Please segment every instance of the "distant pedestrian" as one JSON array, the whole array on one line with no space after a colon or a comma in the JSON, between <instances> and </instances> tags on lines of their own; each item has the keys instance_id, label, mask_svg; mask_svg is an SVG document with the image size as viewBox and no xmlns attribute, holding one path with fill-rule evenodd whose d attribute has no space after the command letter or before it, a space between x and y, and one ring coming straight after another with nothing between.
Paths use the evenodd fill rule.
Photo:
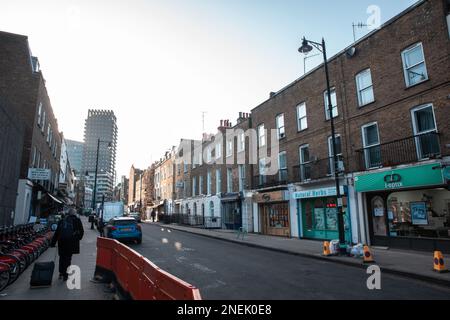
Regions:
<instances>
[{"instance_id":1,"label":"distant pedestrian","mask_svg":"<svg viewBox=\"0 0 450 320\"><path fill-rule=\"evenodd\" d=\"M71 208L66 216L59 222L55 233L51 242L51 246L54 247L58 242L59 266L59 277L66 281L68 278L67 268L71 265L72 254L80 254L80 241L84 234L84 232L81 220L77 217L75 209Z\"/></svg>"},{"instance_id":2,"label":"distant pedestrian","mask_svg":"<svg viewBox=\"0 0 450 320\"><path fill-rule=\"evenodd\" d=\"M151 213L152 221L152 222L156 222L155 221L156 214L154 210L153 209Z\"/></svg>"}]
</instances>

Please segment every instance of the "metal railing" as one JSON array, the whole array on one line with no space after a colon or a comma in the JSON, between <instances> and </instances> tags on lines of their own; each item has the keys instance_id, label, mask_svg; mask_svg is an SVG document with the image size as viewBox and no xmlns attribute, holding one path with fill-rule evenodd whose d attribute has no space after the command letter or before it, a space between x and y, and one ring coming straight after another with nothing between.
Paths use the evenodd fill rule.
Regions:
<instances>
[{"instance_id":1,"label":"metal railing","mask_svg":"<svg viewBox=\"0 0 450 320\"><path fill-rule=\"evenodd\" d=\"M286 169L280 169L277 174L273 175L257 175L253 177L253 186L256 188L265 188L288 184L287 183L288 181L288 170Z\"/></svg>"},{"instance_id":2,"label":"metal railing","mask_svg":"<svg viewBox=\"0 0 450 320\"><path fill-rule=\"evenodd\" d=\"M415 162L421 160L440 157L441 151L438 132L431 132L425 134L417 135L385 143L370 147L357 150L356 151L358 159L358 171L363 171L369 169L377 168L409 163Z\"/></svg>"},{"instance_id":3,"label":"metal railing","mask_svg":"<svg viewBox=\"0 0 450 320\"><path fill-rule=\"evenodd\" d=\"M176 214L167 214L162 216L162 222L167 224L174 223L182 225L185 225L206 228L222 228L221 219L220 217L215 217L199 215L174 213Z\"/></svg>"},{"instance_id":4,"label":"metal railing","mask_svg":"<svg viewBox=\"0 0 450 320\"><path fill-rule=\"evenodd\" d=\"M311 180L319 179L328 177L332 177L334 174L334 158L332 157L322 159L310 161L293 167L293 177L292 182L307 182ZM345 170L345 166L344 159L342 155L338 155L338 169L339 173L344 172Z\"/></svg>"}]
</instances>

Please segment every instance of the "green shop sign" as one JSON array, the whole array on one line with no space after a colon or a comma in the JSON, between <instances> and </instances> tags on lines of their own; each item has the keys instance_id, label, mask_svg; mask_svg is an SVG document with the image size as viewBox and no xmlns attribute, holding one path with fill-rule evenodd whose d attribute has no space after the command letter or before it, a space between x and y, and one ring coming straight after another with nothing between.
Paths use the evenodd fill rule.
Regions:
<instances>
[{"instance_id":1,"label":"green shop sign","mask_svg":"<svg viewBox=\"0 0 450 320\"><path fill-rule=\"evenodd\" d=\"M355 177L355 188L357 192L377 191L384 190L393 190L407 188L430 186L443 184L444 182L442 171L438 164L430 164L378 172L369 174L359 175Z\"/></svg>"}]
</instances>

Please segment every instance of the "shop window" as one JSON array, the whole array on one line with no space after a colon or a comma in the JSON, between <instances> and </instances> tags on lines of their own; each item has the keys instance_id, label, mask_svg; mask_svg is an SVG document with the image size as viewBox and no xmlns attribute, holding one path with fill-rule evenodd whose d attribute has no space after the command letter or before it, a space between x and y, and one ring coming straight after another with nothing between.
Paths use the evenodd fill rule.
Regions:
<instances>
[{"instance_id":1,"label":"shop window","mask_svg":"<svg viewBox=\"0 0 450 320\"><path fill-rule=\"evenodd\" d=\"M326 229L329 230L333 231L333 230L337 231L338 229L338 218L337 203L336 198L328 198L327 201L325 210L326 224Z\"/></svg>"},{"instance_id":2,"label":"shop window","mask_svg":"<svg viewBox=\"0 0 450 320\"><path fill-rule=\"evenodd\" d=\"M395 237L428 238L433 238L450 239L450 191L442 188L424 190L406 191L393 193L388 197L387 204L387 216L389 223L390 236Z\"/></svg>"},{"instance_id":3,"label":"shop window","mask_svg":"<svg viewBox=\"0 0 450 320\"><path fill-rule=\"evenodd\" d=\"M314 229L317 230L325 230L325 219L324 214L325 212L324 203L321 199L317 199L314 203Z\"/></svg>"},{"instance_id":4,"label":"shop window","mask_svg":"<svg viewBox=\"0 0 450 320\"><path fill-rule=\"evenodd\" d=\"M269 213L269 227L274 228L289 228L289 224L288 209L286 205L287 204L274 204L270 206Z\"/></svg>"},{"instance_id":5,"label":"shop window","mask_svg":"<svg viewBox=\"0 0 450 320\"><path fill-rule=\"evenodd\" d=\"M437 134L437 130L434 113L433 107L430 103L430 105L426 105L417 107L412 110L412 117L415 140L416 145L417 155L419 159L424 159L432 157L440 154L440 149L439 142Z\"/></svg>"},{"instance_id":6,"label":"shop window","mask_svg":"<svg viewBox=\"0 0 450 320\"><path fill-rule=\"evenodd\" d=\"M308 230L312 230L313 228L313 223L312 206L311 204L308 200L305 205L305 218L306 216L305 222L307 231Z\"/></svg>"},{"instance_id":7,"label":"shop window","mask_svg":"<svg viewBox=\"0 0 450 320\"><path fill-rule=\"evenodd\" d=\"M372 200L371 202L371 206L372 212L371 212L373 224L373 231L374 235L379 236L385 236L387 235L384 203L383 198L379 196L375 196Z\"/></svg>"}]
</instances>

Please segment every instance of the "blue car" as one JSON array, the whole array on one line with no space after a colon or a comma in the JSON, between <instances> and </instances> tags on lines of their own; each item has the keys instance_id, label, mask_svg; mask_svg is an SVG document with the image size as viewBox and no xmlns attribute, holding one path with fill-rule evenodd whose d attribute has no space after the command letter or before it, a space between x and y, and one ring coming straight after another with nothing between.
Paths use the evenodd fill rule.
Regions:
<instances>
[{"instance_id":1,"label":"blue car","mask_svg":"<svg viewBox=\"0 0 450 320\"><path fill-rule=\"evenodd\" d=\"M139 244L142 242L142 232L141 227L134 218L130 217L117 217L110 220L105 227L104 231L107 238L115 239L121 241L133 241Z\"/></svg>"}]
</instances>

